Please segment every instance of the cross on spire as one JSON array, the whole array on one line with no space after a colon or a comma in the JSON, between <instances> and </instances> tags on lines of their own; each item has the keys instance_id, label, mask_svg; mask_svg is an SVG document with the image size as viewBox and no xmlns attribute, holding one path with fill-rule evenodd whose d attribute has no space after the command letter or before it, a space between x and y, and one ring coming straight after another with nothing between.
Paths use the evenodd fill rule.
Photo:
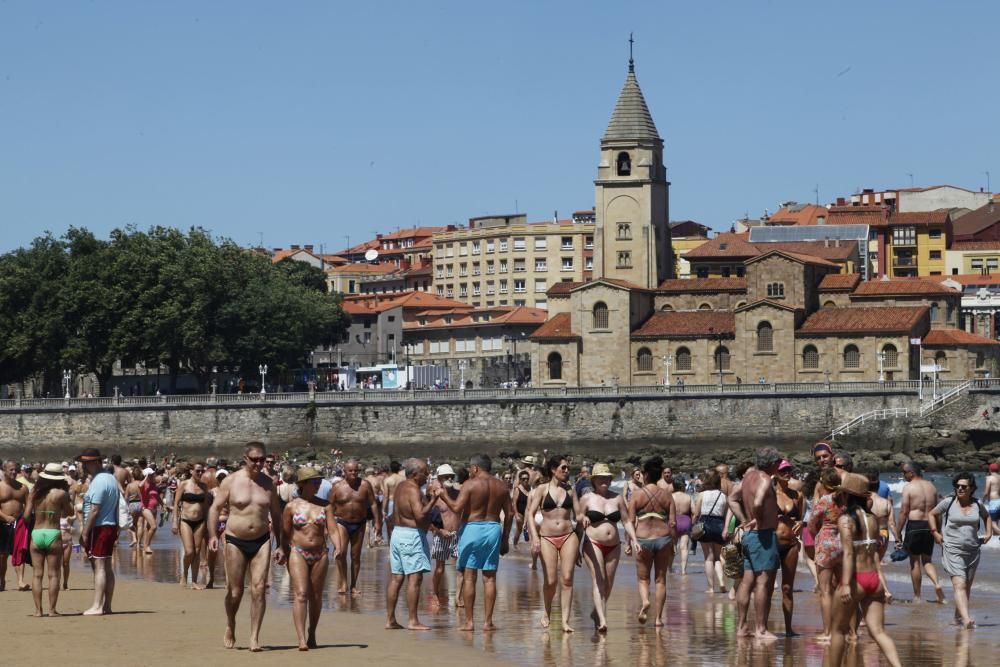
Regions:
<instances>
[{"instance_id":1,"label":"cross on spire","mask_svg":"<svg viewBox=\"0 0 1000 667\"><path fill-rule=\"evenodd\" d=\"M634 72L633 47L634 42L633 37L633 33L630 32L629 43L630 56L629 59L629 71Z\"/></svg>"}]
</instances>

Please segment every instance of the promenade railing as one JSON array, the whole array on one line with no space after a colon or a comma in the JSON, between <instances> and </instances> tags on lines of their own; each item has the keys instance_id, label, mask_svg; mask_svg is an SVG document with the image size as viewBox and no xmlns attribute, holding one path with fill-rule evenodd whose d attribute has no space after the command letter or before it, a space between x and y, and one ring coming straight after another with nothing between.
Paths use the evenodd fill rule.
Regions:
<instances>
[{"instance_id":1,"label":"promenade railing","mask_svg":"<svg viewBox=\"0 0 1000 667\"><path fill-rule=\"evenodd\" d=\"M921 387L917 380L876 382L762 383L623 385L609 384L586 387L541 387L454 389L354 389L345 391L224 394L176 394L172 395L53 398L13 398L0 400L0 410L54 410L75 409L146 408L158 406L260 406L301 403L332 404L362 401L374 403L394 403L415 401L466 401L473 402L485 400L599 397L702 397L807 394L849 395L853 394L916 395ZM1000 390L1000 379L940 381L934 390L932 383L924 382L922 388L925 402L939 401L943 395L955 396L963 391Z\"/></svg>"}]
</instances>

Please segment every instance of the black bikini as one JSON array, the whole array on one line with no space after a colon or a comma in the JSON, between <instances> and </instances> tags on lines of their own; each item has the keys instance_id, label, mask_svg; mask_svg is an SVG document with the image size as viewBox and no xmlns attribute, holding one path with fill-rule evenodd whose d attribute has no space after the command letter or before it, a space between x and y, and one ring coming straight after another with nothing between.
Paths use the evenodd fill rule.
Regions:
<instances>
[{"instance_id":1,"label":"black bikini","mask_svg":"<svg viewBox=\"0 0 1000 667\"><path fill-rule=\"evenodd\" d=\"M553 499L548 491L546 491L545 499L543 501L541 507L543 511L550 511L558 508L565 509L573 509L573 502L567 491L562 502L558 504Z\"/></svg>"},{"instance_id":2,"label":"black bikini","mask_svg":"<svg viewBox=\"0 0 1000 667\"><path fill-rule=\"evenodd\" d=\"M595 525L605 521L616 523L620 521L621 517L621 512L617 510L609 514L605 514L599 511L593 510L587 510L585 513L586 517L590 520L591 525Z\"/></svg>"},{"instance_id":3,"label":"black bikini","mask_svg":"<svg viewBox=\"0 0 1000 667\"><path fill-rule=\"evenodd\" d=\"M180 503L199 504L204 502L206 497L204 493L195 493L185 492L180 497ZM205 521L205 519L193 520L181 518L182 521L191 527L192 531L196 531Z\"/></svg>"}]
</instances>

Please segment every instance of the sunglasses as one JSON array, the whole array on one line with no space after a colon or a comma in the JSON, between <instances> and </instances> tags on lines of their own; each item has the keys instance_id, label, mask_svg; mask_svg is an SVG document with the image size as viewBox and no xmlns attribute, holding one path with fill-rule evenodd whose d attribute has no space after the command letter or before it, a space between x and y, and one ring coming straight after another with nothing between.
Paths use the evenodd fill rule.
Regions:
<instances>
[{"instance_id":1,"label":"sunglasses","mask_svg":"<svg viewBox=\"0 0 1000 667\"><path fill-rule=\"evenodd\" d=\"M248 462L259 464L265 461L265 457L263 456L254 457L248 456L244 456Z\"/></svg>"},{"instance_id":2,"label":"sunglasses","mask_svg":"<svg viewBox=\"0 0 1000 667\"><path fill-rule=\"evenodd\" d=\"M559 470L569 470L569 468L567 465L563 465L558 467Z\"/></svg>"},{"instance_id":3,"label":"sunglasses","mask_svg":"<svg viewBox=\"0 0 1000 667\"><path fill-rule=\"evenodd\" d=\"M957 484L953 487L957 490L964 490L969 489L972 487L970 485L966 484Z\"/></svg>"}]
</instances>

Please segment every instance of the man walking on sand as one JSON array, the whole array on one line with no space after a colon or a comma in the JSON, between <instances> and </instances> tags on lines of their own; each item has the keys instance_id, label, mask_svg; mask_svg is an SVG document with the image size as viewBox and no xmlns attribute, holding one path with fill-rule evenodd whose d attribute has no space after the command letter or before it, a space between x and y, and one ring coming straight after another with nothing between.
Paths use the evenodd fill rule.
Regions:
<instances>
[{"instance_id":1,"label":"man walking on sand","mask_svg":"<svg viewBox=\"0 0 1000 667\"><path fill-rule=\"evenodd\" d=\"M14 553L15 536L19 522L23 520L23 514L28 497L28 489L27 485L17 480L18 465L12 460L3 462L2 473L0 480L0 591L4 591L6 587L6 575L8 560ZM18 591L30 590L30 585L23 580L24 569L22 565L15 569L18 581Z\"/></svg>"},{"instance_id":2,"label":"man walking on sand","mask_svg":"<svg viewBox=\"0 0 1000 667\"><path fill-rule=\"evenodd\" d=\"M118 538L118 516L120 493L118 483L114 476L104 470L100 453L97 449L89 448L84 450L78 458L91 480L84 496L83 511L84 518L80 538L81 547L90 559L94 573L94 602L82 615L100 615L112 613L112 602L115 585L115 576L112 559L115 544Z\"/></svg>"},{"instance_id":3,"label":"man walking on sand","mask_svg":"<svg viewBox=\"0 0 1000 667\"><path fill-rule=\"evenodd\" d=\"M399 629L403 627L397 622L395 613L400 591L405 580L407 585L406 602L408 613L407 630L430 630L418 620L418 610L423 573L431 571L430 555L427 540L427 530L431 519L430 512L436 501L434 497L424 498L420 489L427 481L429 474L427 463L421 459L411 458L404 462L405 480L396 486L394 501L394 528L390 542L390 564L391 578L386 592L387 608L386 629Z\"/></svg>"},{"instance_id":4,"label":"man walking on sand","mask_svg":"<svg viewBox=\"0 0 1000 667\"><path fill-rule=\"evenodd\" d=\"M904 545L910 556L911 579L914 593L914 602L921 602L922 569L926 572L934 587L938 602L943 603L945 599L943 590L940 585L935 567L932 562L932 556L935 543L928 519L929 512L938 504L939 498L937 490L932 483L922 478L922 470L916 463L910 462L902 465L903 474L906 483L902 491L901 507L897 519L897 535L904 535ZM905 535L902 529L906 526Z\"/></svg>"},{"instance_id":5,"label":"man walking on sand","mask_svg":"<svg viewBox=\"0 0 1000 667\"><path fill-rule=\"evenodd\" d=\"M378 510L375 492L370 483L360 476L360 463L355 459L351 459L344 465L344 479L333 484L328 499L337 523L338 538L333 542L337 547L335 559L340 581L338 593L342 595L360 596L360 592L357 587L361 564L361 555L367 523L370 519L374 521L376 533L381 533L381 517L375 515ZM348 552L350 556L350 576L348 580Z\"/></svg>"},{"instance_id":6,"label":"man walking on sand","mask_svg":"<svg viewBox=\"0 0 1000 667\"><path fill-rule=\"evenodd\" d=\"M983 495L983 501L993 524L994 533L1000 533L1000 464L994 462L989 465Z\"/></svg>"},{"instance_id":7,"label":"man walking on sand","mask_svg":"<svg viewBox=\"0 0 1000 667\"><path fill-rule=\"evenodd\" d=\"M463 485L458 497L452 500L448 494L438 494L439 498L456 514L467 516L467 522L462 530L458 548L458 570L463 576L463 589L465 608L465 621L460 630L474 631L474 610L476 591L477 571L483 571L484 587L484 631L494 631L493 614L496 597L496 574L500 556L506 554L509 547L509 534L514 514L510 496L504 483L491 475L492 463L490 457L484 454L471 457L469 468L469 479ZM501 512L505 515L502 527L500 521Z\"/></svg>"},{"instance_id":8,"label":"man walking on sand","mask_svg":"<svg viewBox=\"0 0 1000 667\"><path fill-rule=\"evenodd\" d=\"M729 507L740 520L745 531L742 540L744 555L744 573L737 592L737 636L751 636L748 624L748 611L752 592L756 617L756 631L752 635L759 639L773 640L777 638L767 628L776 575L780 562L776 532L778 514L777 501L772 479L783 457L776 449L769 447L757 451L755 465L746 471L740 488L729 501Z\"/></svg>"},{"instance_id":9,"label":"man walking on sand","mask_svg":"<svg viewBox=\"0 0 1000 667\"><path fill-rule=\"evenodd\" d=\"M223 645L230 649L235 647L235 629L236 617L244 592L244 580L248 570L250 577L251 605L249 650L254 653L262 650L259 639L262 621L266 608L266 591L269 578L272 533L280 546L282 523L278 499L273 482L262 470L265 460L265 446L259 442L250 442L245 447L243 468L226 477L219 486L209 513L209 527L218 525L220 513L227 506L229 511L226 527L224 552L227 586L225 601L227 624ZM214 531L209 541L209 551L218 552L220 538ZM279 545L274 552L278 565L284 564L284 554Z\"/></svg>"}]
</instances>

